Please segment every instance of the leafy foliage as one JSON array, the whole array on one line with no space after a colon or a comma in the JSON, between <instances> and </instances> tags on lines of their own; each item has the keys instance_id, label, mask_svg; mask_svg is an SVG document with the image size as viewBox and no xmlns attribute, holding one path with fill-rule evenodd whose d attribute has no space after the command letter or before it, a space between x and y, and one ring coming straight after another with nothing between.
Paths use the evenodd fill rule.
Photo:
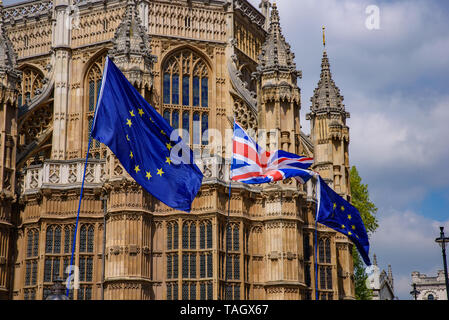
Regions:
<instances>
[{"instance_id":1,"label":"leafy foliage","mask_svg":"<svg viewBox=\"0 0 449 320\"><path fill-rule=\"evenodd\" d=\"M368 234L369 235L375 232L379 225L375 215L378 209L369 198L368 185L362 183L362 180L355 166L352 166L350 173L351 195L351 202L354 207L357 208L360 213ZM355 247L353 247L354 276L355 284L355 294L357 300L370 300L372 297L372 290L367 288L366 285L367 276L364 271L365 269L365 265Z\"/></svg>"}]
</instances>

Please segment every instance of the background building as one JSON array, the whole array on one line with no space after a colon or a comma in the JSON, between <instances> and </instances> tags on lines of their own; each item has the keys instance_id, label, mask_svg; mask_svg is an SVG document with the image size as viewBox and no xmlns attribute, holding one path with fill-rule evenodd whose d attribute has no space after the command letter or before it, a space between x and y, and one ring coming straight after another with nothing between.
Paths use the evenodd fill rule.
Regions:
<instances>
[{"instance_id":1,"label":"background building","mask_svg":"<svg viewBox=\"0 0 449 320\"><path fill-rule=\"evenodd\" d=\"M300 121L301 99L297 79L301 74L294 62L294 55L282 34L278 9L267 0L261 1L260 12L245 0L72 0L37 0L0 8L0 121L1 134L0 145L1 203L0 218L0 297L7 299L42 299L48 297L53 279L65 276L70 259L86 152L106 56L110 56L131 82L173 127L185 130L184 140L188 140L195 153L203 156L200 166L205 176L191 214L173 210L153 198L133 181L110 151L97 141L93 142L86 170L86 181L76 241L75 265L79 268L80 288L69 293L73 299L312 299L317 289L320 299L354 299L352 244L345 236L323 226L318 225L318 274L314 269L315 197L312 182L300 186L293 180L253 187L233 182L230 204L228 200L229 166L225 160L230 158L223 147L232 140L224 135L226 129L231 130L234 116L250 133L259 129L277 130L278 134L269 136L283 150L315 157L314 169L341 195L350 200L349 167L349 131L343 97L332 79L327 52L323 52L321 77L314 94L307 119L311 121L311 136L302 133ZM210 128L224 133L221 138L207 134ZM228 205L230 209L230 227L226 229ZM271 143L266 143L267 151L276 147Z\"/></svg>"},{"instance_id":2,"label":"background building","mask_svg":"<svg viewBox=\"0 0 449 320\"><path fill-rule=\"evenodd\" d=\"M394 292L394 282L392 270L390 265L388 265L388 271L382 270L381 272L379 268L378 269L377 258L375 254L373 260L373 264L377 269L378 272L374 272L374 278L371 282L371 287L373 291L373 295L372 300L392 300L396 299Z\"/></svg>"},{"instance_id":3,"label":"background building","mask_svg":"<svg viewBox=\"0 0 449 320\"><path fill-rule=\"evenodd\" d=\"M416 290L420 292L417 295L417 300L447 300L444 270L439 270L436 276L432 277L418 272L412 272L412 284L410 285L416 284Z\"/></svg>"}]
</instances>

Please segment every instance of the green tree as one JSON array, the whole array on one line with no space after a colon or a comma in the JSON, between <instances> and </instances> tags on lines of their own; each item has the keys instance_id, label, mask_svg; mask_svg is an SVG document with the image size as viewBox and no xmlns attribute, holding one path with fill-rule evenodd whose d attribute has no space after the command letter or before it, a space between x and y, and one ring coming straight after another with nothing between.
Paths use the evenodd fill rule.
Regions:
<instances>
[{"instance_id":1,"label":"green tree","mask_svg":"<svg viewBox=\"0 0 449 320\"><path fill-rule=\"evenodd\" d=\"M352 166L350 173L351 195L351 202L354 207L357 208L360 213L369 236L378 228L378 222L375 216L378 209L370 199L368 189L368 185L362 183L362 180L355 166ZM372 290L366 287L366 283L367 277L364 271L366 267L354 245L353 250L354 271L355 287L356 300L368 300L372 298Z\"/></svg>"}]
</instances>

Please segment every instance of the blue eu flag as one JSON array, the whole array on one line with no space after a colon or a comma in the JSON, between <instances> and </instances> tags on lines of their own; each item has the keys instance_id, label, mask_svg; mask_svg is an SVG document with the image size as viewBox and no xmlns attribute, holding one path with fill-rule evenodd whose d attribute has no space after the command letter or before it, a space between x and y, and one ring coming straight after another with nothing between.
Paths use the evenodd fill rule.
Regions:
<instances>
[{"instance_id":1,"label":"blue eu flag","mask_svg":"<svg viewBox=\"0 0 449 320\"><path fill-rule=\"evenodd\" d=\"M369 257L369 242L366 230L360 214L357 209L331 189L323 180L320 176L317 190L319 197L318 205L319 207L317 221L318 222L324 225L348 236L356 246L362 257L366 265L371 265Z\"/></svg>"},{"instance_id":2,"label":"blue eu flag","mask_svg":"<svg viewBox=\"0 0 449 320\"><path fill-rule=\"evenodd\" d=\"M139 93L131 84L111 60L107 58L92 131L92 137L108 146L135 181L156 198L170 207L183 211L190 212L193 201L202 183L203 174L194 163L192 150L187 147L187 155L183 155L184 161L173 161L171 154L172 148L181 143L185 152L186 147L177 134L172 135L173 129L160 115Z\"/></svg>"}]
</instances>

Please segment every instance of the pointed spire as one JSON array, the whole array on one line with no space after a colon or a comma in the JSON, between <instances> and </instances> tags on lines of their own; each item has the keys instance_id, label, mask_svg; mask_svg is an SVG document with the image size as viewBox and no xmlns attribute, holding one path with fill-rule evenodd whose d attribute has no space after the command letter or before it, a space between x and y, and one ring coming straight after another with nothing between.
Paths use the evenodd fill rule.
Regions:
<instances>
[{"instance_id":1,"label":"pointed spire","mask_svg":"<svg viewBox=\"0 0 449 320\"><path fill-rule=\"evenodd\" d=\"M142 25L137 8L136 0L127 0L126 5L126 10L122 21L116 31L114 38L114 45L110 55L114 58L121 56L125 56L129 58L129 54L138 55L142 55L146 62L151 64L154 60L155 57L151 54L151 49L149 46L149 38Z\"/></svg>"},{"instance_id":2,"label":"pointed spire","mask_svg":"<svg viewBox=\"0 0 449 320\"><path fill-rule=\"evenodd\" d=\"M311 100L312 104L311 109L313 111L318 111L318 110L331 108L339 111L343 111L345 110L343 102L344 97L340 95L340 89L336 85L332 78L329 60L326 49L324 49L323 52L321 67L321 73L317 88L314 90L314 94Z\"/></svg>"},{"instance_id":3,"label":"pointed spire","mask_svg":"<svg viewBox=\"0 0 449 320\"><path fill-rule=\"evenodd\" d=\"M277 71L292 72L296 73L296 65L294 62L294 54L292 53L290 45L286 41L281 31L279 12L276 3L273 3L271 12L270 23L266 40L262 47L261 55L259 57L259 64L258 71L263 73L268 72Z\"/></svg>"},{"instance_id":4,"label":"pointed spire","mask_svg":"<svg viewBox=\"0 0 449 320\"><path fill-rule=\"evenodd\" d=\"M12 74L10 75L18 76L19 74L16 69L17 63L17 56L15 52L12 44L7 34L3 19L4 13L3 1L0 0L0 70L3 72L8 72Z\"/></svg>"}]
</instances>

